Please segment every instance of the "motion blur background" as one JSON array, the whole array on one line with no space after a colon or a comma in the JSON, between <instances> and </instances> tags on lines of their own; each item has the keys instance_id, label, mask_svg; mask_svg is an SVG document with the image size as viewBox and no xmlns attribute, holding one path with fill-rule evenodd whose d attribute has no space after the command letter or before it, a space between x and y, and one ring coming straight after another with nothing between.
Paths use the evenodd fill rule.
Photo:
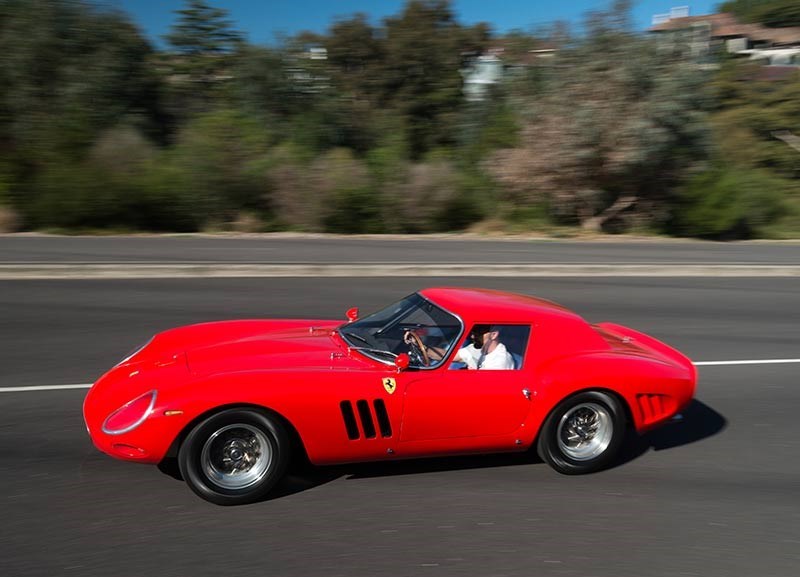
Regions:
<instances>
[{"instance_id":1,"label":"motion blur background","mask_svg":"<svg viewBox=\"0 0 800 577\"><path fill-rule=\"evenodd\" d=\"M641 23L642 6L627 1L579 3L595 7L579 20L542 24L549 2L529 2L530 19L509 30L506 3L496 3L498 30L492 22L463 24L457 1L409 0L391 15L357 14L332 18L323 31L285 33L259 45L248 41L247 23L234 20L221 1L188 0L155 28L168 30L164 36L139 27L148 9L164 10L162 3L76 0L1 0L0 23L0 231L39 230L64 232L197 231L299 231L349 233L421 233L466 230L574 235L581 231L673 235L720 239L800 237L800 4L795 0L732 0L710 8L714 15L695 16L688 7L663 6L650 22ZM137 18L124 11L134 5Z\"/></svg>"},{"instance_id":2,"label":"motion blur background","mask_svg":"<svg viewBox=\"0 0 800 577\"><path fill-rule=\"evenodd\" d=\"M659 241L629 237L610 243L603 233L724 239L800 237L800 2L796 0L697 0L688 8L663 0L621 1L479 0L327 0L0 0L0 232L41 231L74 235L0 234L0 576L113 575L117 577L211 575L525 576L762 575L796 577L800 563L800 440L797 429L800 300L798 243ZM618 466L594 475L561 477L530 455L462 458L299 470L265 503L234 509L214 507L156 469L113 460L92 447L80 414L86 387L128 352L167 328L211 320L258 318L341 318L352 305L368 313L421 288L444 284L509 290L556 300L593 322L613 321L653 335L700 361L700 385L683 421L632 440ZM310 235L77 235L141 232L244 232L427 233L465 230L485 234L375 238ZM486 233L522 233L519 238L485 238Z\"/></svg>"}]
</instances>

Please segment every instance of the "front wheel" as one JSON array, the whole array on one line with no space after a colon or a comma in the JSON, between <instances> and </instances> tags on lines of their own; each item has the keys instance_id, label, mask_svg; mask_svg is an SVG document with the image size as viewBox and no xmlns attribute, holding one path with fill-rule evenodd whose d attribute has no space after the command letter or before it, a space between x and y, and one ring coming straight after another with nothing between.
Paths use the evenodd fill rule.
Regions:
<instances>
[{"instance_id":1,"label":"front wheel","mask_svg":"<svg viewBox=\"0 0 800 577\"><path fill-rule=\"evenodd\" d=\"M623 441L625 425L625 413L618 400L611 395L597 391L588 391L566 399L559 404L548 417L540 432L537 448L540 457L558 472L565 474L582 474L596 471L609 465L618 453Z\"/></svg>"},{"instance_id":2,"label":"front wheel","mask_svg":"<svg viewBox=\"0 0 800 577\"><path fill-rule=\"evenodd\" d=\"M219 505L234 505L252 502L264 497L284 475L289 458L289 438L283 426L274 416L248 409L231 409L210 416L194 427L181 445L178 456L180 471L190 488L202 498Z\"/></svg>"}]
</instances>

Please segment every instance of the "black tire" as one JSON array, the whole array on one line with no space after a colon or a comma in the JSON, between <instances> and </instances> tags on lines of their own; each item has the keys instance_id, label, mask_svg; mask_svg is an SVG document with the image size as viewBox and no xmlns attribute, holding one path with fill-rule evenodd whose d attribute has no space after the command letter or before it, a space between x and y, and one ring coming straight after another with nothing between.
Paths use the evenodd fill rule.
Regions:
<instances>
[{"instance_id":1,"label":"black tire","mask_svg":"<svg viewBox=\"0 0 800 577\"><path fill-rule=\"evenodd\" d=\"M210 416L199 423L190 431L181 446L178 455L178 463L182 477L196 494L206 500L219 505L236 505L254 502L266 496L284 474L290 457L290 443L286 430L279 420L272 415L249 409L230 409Z\"/></svg>"},{"instance_id":2,"label":"black tire","mask_svg":"<svg viewBox=\"0 0 800 577\"><path fill-rule=\"evenodd\" d=\"M572 475L589 473L605 468L611 464L619 452L625 436L625 412L619 401L612 395L598 391L586 391L564 400L551 412L541 429L537 445L537 451L540 457L559 473Z\"/></svg>"}]
</instances>

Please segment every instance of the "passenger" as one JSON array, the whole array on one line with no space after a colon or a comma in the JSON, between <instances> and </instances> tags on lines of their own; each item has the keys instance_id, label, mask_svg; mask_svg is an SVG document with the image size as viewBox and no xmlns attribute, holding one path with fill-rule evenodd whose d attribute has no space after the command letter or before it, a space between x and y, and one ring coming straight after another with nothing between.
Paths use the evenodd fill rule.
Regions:
<instances>
[{"instance_id":1,"label":"passenger","mask_svg":"<svg viewBox=\"0 0 800 577\"><path fill-rule=\"evenodd\" d=\"M488 325L475 325L470 335L471 344L459 350L454 358L454 362L461 362L466 364L468 369L515 370L514 358L500 340L500 327Z\"/></svg>"}]
</instances>

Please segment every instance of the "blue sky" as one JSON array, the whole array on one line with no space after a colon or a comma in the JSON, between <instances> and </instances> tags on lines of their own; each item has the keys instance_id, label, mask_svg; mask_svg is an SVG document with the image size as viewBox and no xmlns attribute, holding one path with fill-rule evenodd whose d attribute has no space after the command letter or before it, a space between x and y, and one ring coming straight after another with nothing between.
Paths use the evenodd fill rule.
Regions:
<instances>
[{"instance_id":1,"label":"blue sky","mask_svg":"<svg viewBox=\"0 0 800 577\"><path fill-rule=\"evenodd\" d=\"M406 2L402 0L210 0L210 4L227 10L237 29L244 31L251 43L273 43L277 33L290 35L305 30L324 32L334 20L358 12L367 13L374 24L378 24L383 17L397 14ZM460 22L466 25L484 21L491 24L495 32L503 32L516 28L527 30L557 20L566 20L578 25L587 11L607 8L611 0L453 0L452 4ZM175 18L174 11L183 6L183 0L101 0L101 2L121 9L130 14L154 42L163 46L162 36L167 33ZM634 2L633 17L638 29L649 27L653 14L669 12L670 7L688 5L692 15L712 13L720 0L697 0L691 1L671 0L639 0Z\"/></svg>"}]
</instances>

